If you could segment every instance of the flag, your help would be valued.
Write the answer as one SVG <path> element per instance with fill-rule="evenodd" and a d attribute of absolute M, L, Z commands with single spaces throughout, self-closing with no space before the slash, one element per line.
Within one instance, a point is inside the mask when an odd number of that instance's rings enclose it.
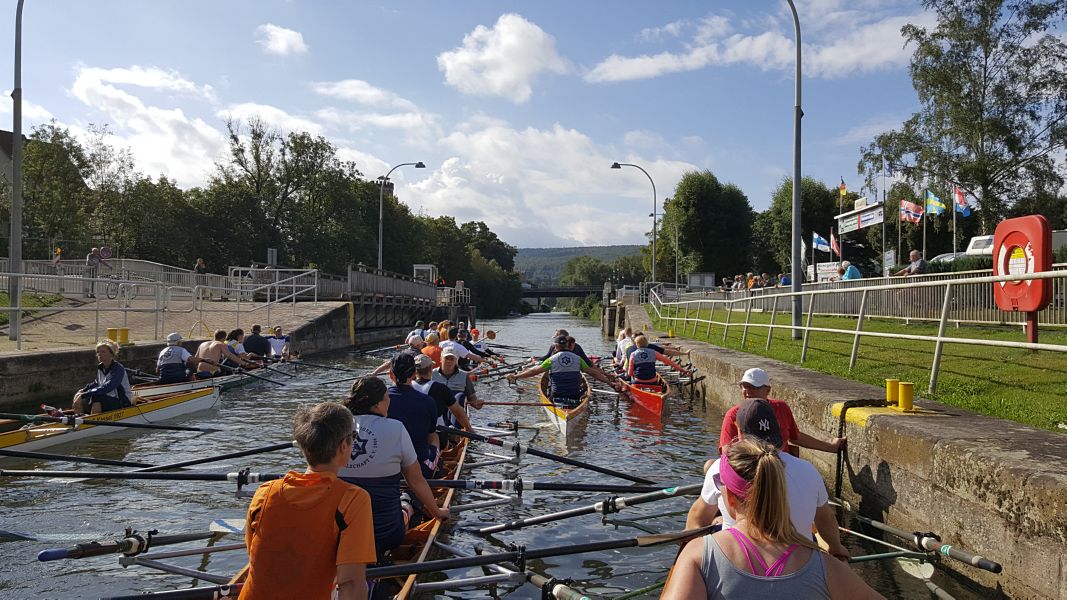
<path fill-rule="evenodd" d="M 814 231 L 812 234 L 813 244 L 814 249 L 825 252 L 830 252 L 831 248 L 830 243 L 824 238 Z"/>
<path fill-rule="evenodd" d="M 947 208 L 947 207 L 943 201 L 931 192 L 928 189 L 925 193 L 925 201 L 926 211 L 930 212 L 936 215 L 942 214 Z"/>
<path fill-rule="evenodd" d="M 883 160 L 884 173 L 885 177 L 892 178 L 894 177 L 894 173 L 892 164 L 884 160 L 884 157 Z"/>
<path fill-rule="evenodd" d="M 924 213 L 923 207 L 917 204 L 904 200 L 900 200 L 900 221 L 906 221 L 914 223 L 919 223 Z"/>
<path fill-rule="evenodd" d="M 839 256 L 841 256 L 841 249 L 837 239 L 835 237 L 833 229 L 831 229 L 830 236 L 830 245 L 833 252 Z"/>
<path fill-rule="evenodd" d="M 839 188 L 840 194 L 840 195 L 843 199 L 846 196 L 847 192 L 847 187 L 842 176 L 841 181 Z"/>
<path fill-rule="evenodd" d="M 959 213 L 964 217 L 968 217 L 972 214 L 966 201 L 964 191 L 958 187 L 954 187 L 954 205 L 955 211 Z"/>

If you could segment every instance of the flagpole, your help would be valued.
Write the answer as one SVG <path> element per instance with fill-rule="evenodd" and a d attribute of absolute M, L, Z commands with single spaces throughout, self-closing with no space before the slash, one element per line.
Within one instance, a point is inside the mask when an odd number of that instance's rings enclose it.
<path fill-rule="evenodd" d="M 952 215 L 952 226 L 953 248 L 953 253 L 955 254 L 957 250 L 956 222 L 956 195 L 954 190 L 952 200 L 953 204 Z"/>
<path fill-rule="evenodd" d="M 924 208 L 922 216 L 923 224 L 923 248 L 922 257 L 924 261 L 926 258 L 926 221 L 925 217 L 928 211 L 926 204 L 927 200 L 924 194 Z"/>

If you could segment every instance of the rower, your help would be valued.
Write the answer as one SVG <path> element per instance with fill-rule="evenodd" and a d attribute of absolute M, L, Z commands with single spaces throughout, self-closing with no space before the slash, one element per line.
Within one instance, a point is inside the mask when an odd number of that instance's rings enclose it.
<path fill-rule="evenodd" d="M 407 346 L 399 352 L 411 354 L 414 359 L 422 355 L 421 351 L 425 346 L 425 342 L 421 336 L 414 334 L 410 334 L 406 340 Z M 389 372 L 391 365 L 391 359 L 387 359 L 373 371 L 368 375 L 377 376 Z"/>
<path fill-rule="evenodd" d="M 784 467 L 788 500 L 788 508 L 794 528 L 802 535 L 809 536 L 813 525 L 828 546 L 828 553 L 846 562 L 849 557 L 848 551 L 841 543 L 836 515 L 828 503 L 828 497 L 824 483 L 819 473 L 811 463 L 780 451 L 778 455 Z M 687 516 L 686 528 L 697 528 L 712 525 L 718 515 L 722 516 L 722 528 L 727 529 L 735 526 L 736 521 L 722 496 L 721 459 L 705 464 L 706 474 L 701 496 L 694 501 Z M 767 401 L 760 399 L 751 399 L 744 402 L 737 412 L 736 424 L 739 432 L 739 439 L 751 438 L 760 440 L 776 448 L 782 447 L 782 439 L 778 422 L 773 409 Z"/>
<path fill-rule="evenodd" d="M 457 400 L 461 393 L 455 393 L 443 382 L 433 380 L 434 368 L 433 361 L 427 356 L 421 354 L 415 357 L 416 365 L 416 379 L 411 385 L 434 399 L 437 406 L 438 425 L 450 425 L 457 424 L 461 428 L 467 431 L 472 431 L 468 415 L 461 404 Z"/>
<path fill-rule="evenodd" d="M 480 331 L 476 328 L 472 328 L 470 331 L 470 343 L 475 349 L 489 356 L 499 359 L 502 363 L 506 364 L 506 357 L 502 354 L 498 353 L 487 347 L 487 340 L 480 339 Z"/>
<path fill-rule="evenodd" d="M 649 349 L 647 337 L 640 335 L 635 338 L 635 346 L 637 350 L 633 352 L 628 361 L 627 375 L 630 377 L 631 383 L 646 385 L 656 385 L 660 383 L 659 377 L 656 371 L 656 362 L 661 362 L 682 373 L 686 376 L 690 375 L 690 371 L 658 352 Z"/>
<path fill-rule="evenodd" d="M 189 380 L 189 369 L 195 366 L 197 359 L 188 350 L 181 346 L 182 336 L 176 332 L 167 335 L 167 346 L 158 354 L 156 371 L 159 376 L 158 383 L 165 384 L 185 382 Z"/>
<path fill-rule="evenodd" d="M 424 477 L 433 478 L 436 472 L 440 448 L 440 440 L 436 431 L 437 417 L 437 409 L 435 401 L 424 393 L 410 386 L 416 374 L 414 358 L 410 354 L 400 353 L 393 357 L 391 365 L 391 373 L 396 385 L 389 388 L 390 403 L 387 408 L 387 416 L 403 423 L 410 437 L 418 458 Z"/>
<path fill-rule="evenodd" d="M 593 362 L 586 354 L 583 349 L 579 344 L 575 343 L 573 349 L 569 350 L 585 361 L 588 365 L 592 366 Z M 530 358 L 536 362 L 541 362 L 550 357 L 558 351 L 557 346 L 554 342 L 543 356 L 534 356 Z M 553 336 L 553 340 L 563 337 L 571 337 L 566 329 L 558 329 Z"/>
<path fill-rule="evenodd" d="M 507 374 L 507 380 L 513 384 L 515 380 L 531 377 L 548 371 L 551 385 L 551 400 L 556 404 L 566 408 L 573 408 L 579 404 L 583 393 L 583 380 L 581 376 L 583 372 L 612 387 L 617 391 L 621 391 L 621 384 L 612 381 L 600 371 L 592 367 L 575 353 L 567 350 L 569 336 L 561 335 L 555 339 L 554 352 L 540 364 L 516 374 Z"/>
<path fill-rule="evenodd" d="M 426 328 L 421 335 L 424 339 L 431 333 L 437 332 L 439 323 L 436 321 L 431 321 L 427 324 Z"/>
<path fill-rule="evenodd" d="M 346 465 L 338 471 L 341 478 L 362 488 L 369 493 L 373 510 L 374 537 L 378 560 L 382 561 L 386 553 L 402 543 L 415 511 L 410 499 L 401 494 L 399 479 L 403 478 L 430 518 L 447 519 L 450 511 L 438 507 L 419 465 L 419 460 L 407 429 L 401 422 L 387 417 L 391 404 L 390 394 L 385 383 L 376 377 L 365 377 L 354 382 L 345 404 L 352 413 L 354 426 L 353 445 Z"/>
<path fill-rule="evenodd" d="M 291 340 L 289 336 L 283 334 L 283 330 L 281 326 L 274 326 L 272 335 L 265 338 L 271 347 L 271 357 L 277 360 L 284 361 L 289 360 L 291 351 Z"/>
<path fill-rule="evenodd" d="M 470 354 L 481 358 L 483 362 L 489 360 L 489 354 L 483 351 L 478 349 L 470 342 L 468 330 L 463 329 L 457 332 L 457 343 L 463 348 L 468 351 L 468 358 L 460 358 L 460 368 L 466 369 L 470 370 Z"/>
<path fill-rule="evenodd" d="M 75 414 L 96 414 L 132 406 L 133 395 L 127 372 L 123 365 L 116 360 L 119 349 L 118 344 L 110 340 L 103 340 L 96 345 L 95 350 L 98 363 L 95 380 L 78 391 L 74 396 L 72 407 Z"/>
<path fill-rule="evenodd" d="M 265 337 L 261 335 L 262 326 L 258 324 L 254 324 L 251 329 L 251 333 L 242 342 L 247 352 L 260 357 L 266 357 L 271 355 L 272 353 L 270 344 Z"/>
<path fill-rule="evenodd" d="M 459 331 L 458 327 L 451 327 L 448 331 L 448 339 L 440 343 L 442 350 L 453 348 L 460 360 L 468 360 L 479 364 L 485 361 L 482 358 L 471 353 L 458 339 L 459 335 Z"/>
<path fill-rule="evenodd" d="M 435 332 L 431 332 L 426 337 L 424 347 L 422 348 L 421 353 L 431 358 L 435 366 L 439 367 L 441 364 L 441 359 L 442 349 L 439 343 L 439 335 Z"/>
<path fill-rule="evenodd" d="M 206 341 L 200 344 L 195 356 L 198 360 L 196 368 L 196 379 L 208 379 L 223 374 L 220 366 L 225 358 L 236 364 L 240 364 L 241 359 L 231 351 L 225 342 L 227 331 L 219 329 L 215 331 L 213 340 Z"/>
<path fill-rule="evenodd" d="M 238 328 L 228 332 L 225 342 L 232 353 L 240 359 L 238 363 L 234 364 L 232 360 L 226 359 L 224 362 L 229 366 L 236 367 L 254 368 L 260 366 L 252 361 L 253 356 L 248 353 L 243 345 L 244 335 L 243 329 Z"/>
<path fill-rule="evenodd" d="M 453 347 L 441 351 L 441 366 L 434 371 L 432 376 L 433 380 L 445 384 L 458 399 L 460 405 L 468 405 L 479 410 L 483 405 L 482 401 L 478 398 L 469 372 L 458 367 L 458 355 Z"/>
<path fill-rule="evenodd" d="M 410 331 L 406 337 L 409 338 L 413 336 L 423 337 L 425 333 L 425 323 L 421 320 L 417 320 L 412 331 Z"/>

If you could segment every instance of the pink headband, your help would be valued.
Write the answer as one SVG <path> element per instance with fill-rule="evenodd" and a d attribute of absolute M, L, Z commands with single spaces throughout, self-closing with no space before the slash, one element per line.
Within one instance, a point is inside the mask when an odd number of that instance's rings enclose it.
<path fill-rule="evenodd" d="M 751 484 L 742 477 L 736 473 L 729 463 L 727 456 L 723 454 L 720 461 L 720 479 L 725 487 L 736 497 L 744 499 L 747 495 Z"/>

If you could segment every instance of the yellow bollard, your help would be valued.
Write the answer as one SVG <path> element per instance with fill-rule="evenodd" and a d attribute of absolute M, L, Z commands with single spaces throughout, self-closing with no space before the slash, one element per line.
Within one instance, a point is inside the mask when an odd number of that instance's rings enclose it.
<path fill-rule="evenodd" d="M 910 382 L 899 382 L 898 409 L 905 412 L 909 412 L 913 410 L 914 383 Z"/>
<path fill-rule="evenodd" d="M 888 405 L 896 405 L 898 402 L 899 379 L 889 378 L 885 379 L 886 393 L 886 401 Z"/>
<path fill-rule="evenodd" d="M 675 337 L 673 328 L 669 328 L 666 337 L 671 338 Z"/>
<path fill-rule="evenodd" d="M 116 341 L 117 343 L 118 337 L 118 328 L 107 328 L 107 338 L 112 341 Z"/>
<path fill-rule="evenodd" d="M 118 338 L 116 341 L 121 345 L 126 345 L 130 344 L 129 337 L 129 328 L 125 327 L 120 327 L 122 328 L 118 328 Z"/>

